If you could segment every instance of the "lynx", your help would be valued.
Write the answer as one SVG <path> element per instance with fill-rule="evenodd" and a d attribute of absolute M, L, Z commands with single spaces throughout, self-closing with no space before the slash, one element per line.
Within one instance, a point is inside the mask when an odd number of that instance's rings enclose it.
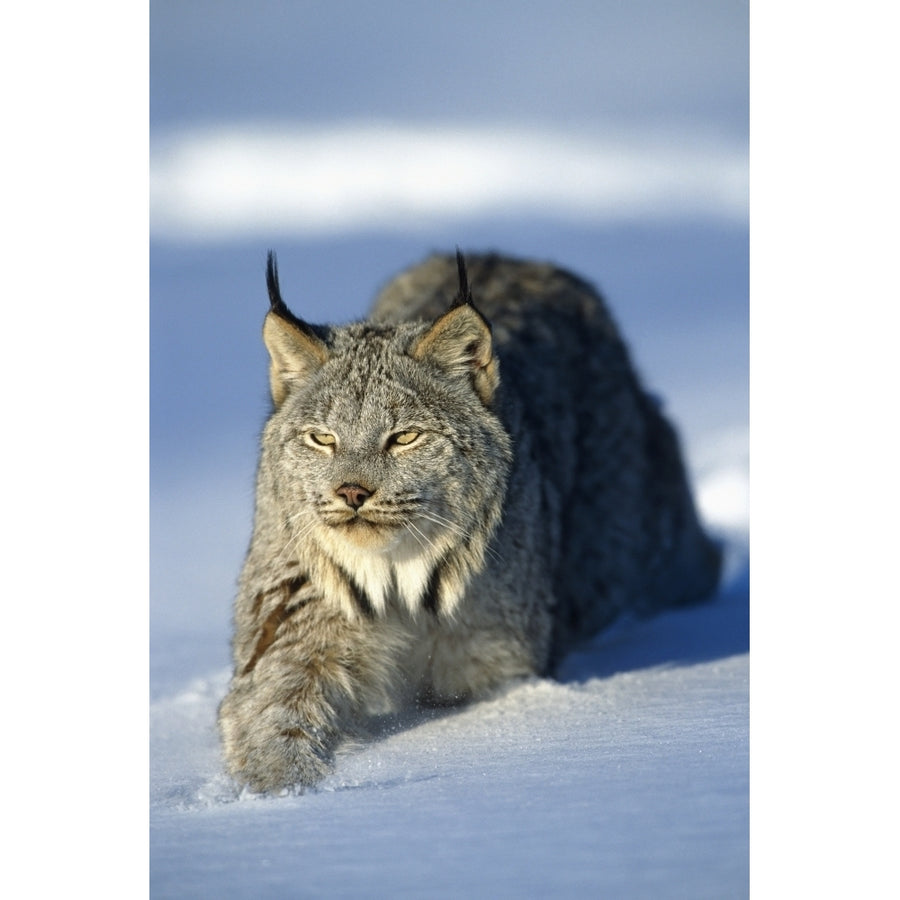
<path fill-rule="evenodd" d="M 698 521 L 674 431 L 641 385 L 606 305 L 591 285 L 556 266 L 495 256 L 433 256 L 385 286 L 366 321 L 339 327 L 310 325 L 291 313 L 282 298 L 274 254 L 266 265 L 270 308 L 263 326 L 273 407 L 262 436 L 253 534 L 234 609 L 233 676 L 218 717 L 227 768 L 237 782 L 260 792 L 313 785 L 332 769 L 335 750 L 347 737 L 363 735 L 369 717 L 414 705 L 448 705 L 484 697 L 511 680 L 550 674 L 567 651 L 626 611 L 641 615 L 702 600 L 717 587 L 721 554 Z"/>

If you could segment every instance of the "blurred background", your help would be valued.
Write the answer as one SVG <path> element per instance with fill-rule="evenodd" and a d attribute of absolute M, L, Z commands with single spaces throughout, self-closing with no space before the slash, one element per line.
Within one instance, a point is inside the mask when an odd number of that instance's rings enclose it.
<path fill-rule="evenodd" d="M 494 250 L 551 260 L 596 283 L 613 310 L 645 379 L 679 424 L 693 469 L 700 473 L 714 447 L 745 468 L 748 392 L 748 4 L 737 0 L 542 2 L 278 2 L 274 0 L 152 0 L 150 7 L 151 97 L 151 691 L 157 695 L 191 675 L 227 664 L 231 600 L 250 532 L 257 439 L 267 410 L 266 357 L 259 333 L 267 305 L 263 271 L 268 248 L 278 253 L 283 295 L 296 314 L 316 323 L 362 317 L 378 288 L 398 271 L 435 250 Z M 728 480 L 719 486 L 726 517 Z"/>

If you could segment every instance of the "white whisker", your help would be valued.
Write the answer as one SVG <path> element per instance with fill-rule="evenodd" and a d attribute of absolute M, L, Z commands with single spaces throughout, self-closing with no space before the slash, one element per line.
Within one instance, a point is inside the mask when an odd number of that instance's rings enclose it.
<path fill-rule="evenodd" d="M 443 517 L 431 510 L 418 510 L 418 516 L 432 522 L 461 537 L 467 537 L 466 532 L 456 523 Z"/>
<path fill-rule="evenodd" d="M 427 550 L 428 548 L 427 544 L 423 541 L 423 537 L 421 531 L 413 526 L 411 522 L 404 522 L 404 527 L 413 537 L 423 550 Z"/>
<path fill-rule="evenodd" d="M 443 527 L 460 537 L 467 538 L 468 534 L 461 526 L 431 509 L 426 510 L 420 510 L 418 514 L 422 517 L 438 525 Z M 498 562 L 504 562 L 501 556 L 489 543 L 485 548 L 485 552 Z"/>
<path fill-rule="evenodd" d="M 295 533 L 291 534 L 290 538 L 279 553 L 274 562 L 276 565 L 285 561 L 297 548 L 301 543 L 316 526 L 316 520 L 307 523 Z M 294 520 L 303 518 L 302 512 L 288 518 L 288 525 L 292 526 Z"/>
<path fill-rule="evenodd" d="M 405 525 L 423 549 L 424 550 L 433 550 L 437 548 L 437 544 L 416 526 L 411 521 L 407 521 Z"/>

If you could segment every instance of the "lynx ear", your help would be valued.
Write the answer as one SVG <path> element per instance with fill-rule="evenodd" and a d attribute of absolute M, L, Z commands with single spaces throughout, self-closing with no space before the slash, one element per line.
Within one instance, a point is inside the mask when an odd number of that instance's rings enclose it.
<path fill-rule="evenodd" d="M 412 357 L 419 361 L 429 361 L 452 374 L 469 375 L 477 393 L 485 405 L 489 406 L 499 383 L 499 366 L 493 351 L 490 325 L 472 304 L 461 254 L 457 252 L 457 258 L 460 274 L 460 291 L 450 310 L 437 319 L 411 350 Z"/>
<path fill-rule="evenodd" d="M 271 308 L 266 317 L 263 328 L 263 338 L 270 356 L 270 387 L 273 401 L 276 407 L 282 404 L 292 383 L 304 381 L 328 359 L 327 347 L 310 326 L 292 314 L 285 304 L 280 293 L 275 255 L 270 250 L 267 262 L 267 285 Z"/>

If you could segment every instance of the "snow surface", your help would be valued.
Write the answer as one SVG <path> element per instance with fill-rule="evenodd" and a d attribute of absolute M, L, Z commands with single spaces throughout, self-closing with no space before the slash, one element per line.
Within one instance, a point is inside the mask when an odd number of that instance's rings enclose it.
<path fill-rule="evenodd" d="M 341 759 L 335 774 L 305 796 L 278 799 L 238 798 L 220 773 L 213 719 L 228 676 L 222 671 L 194 681 L 175 696 L 151 705 L 152 745 L 151 885 L 153 896 L 353 896 L 375 882 L 380 896 L 594 896 L 717 897 L 746 895 L 748 876 L 748 656 L 739 646 L 746 641 L 746 587 L 734 586 L 709 610 L 670 617 L 597 643 L 568 664 L 562 682 L 539 681 L 517 686 L 498 698 L 392 734 Z M 705 647 L 695 634 L 725 623 L 731 640 Z"/>

